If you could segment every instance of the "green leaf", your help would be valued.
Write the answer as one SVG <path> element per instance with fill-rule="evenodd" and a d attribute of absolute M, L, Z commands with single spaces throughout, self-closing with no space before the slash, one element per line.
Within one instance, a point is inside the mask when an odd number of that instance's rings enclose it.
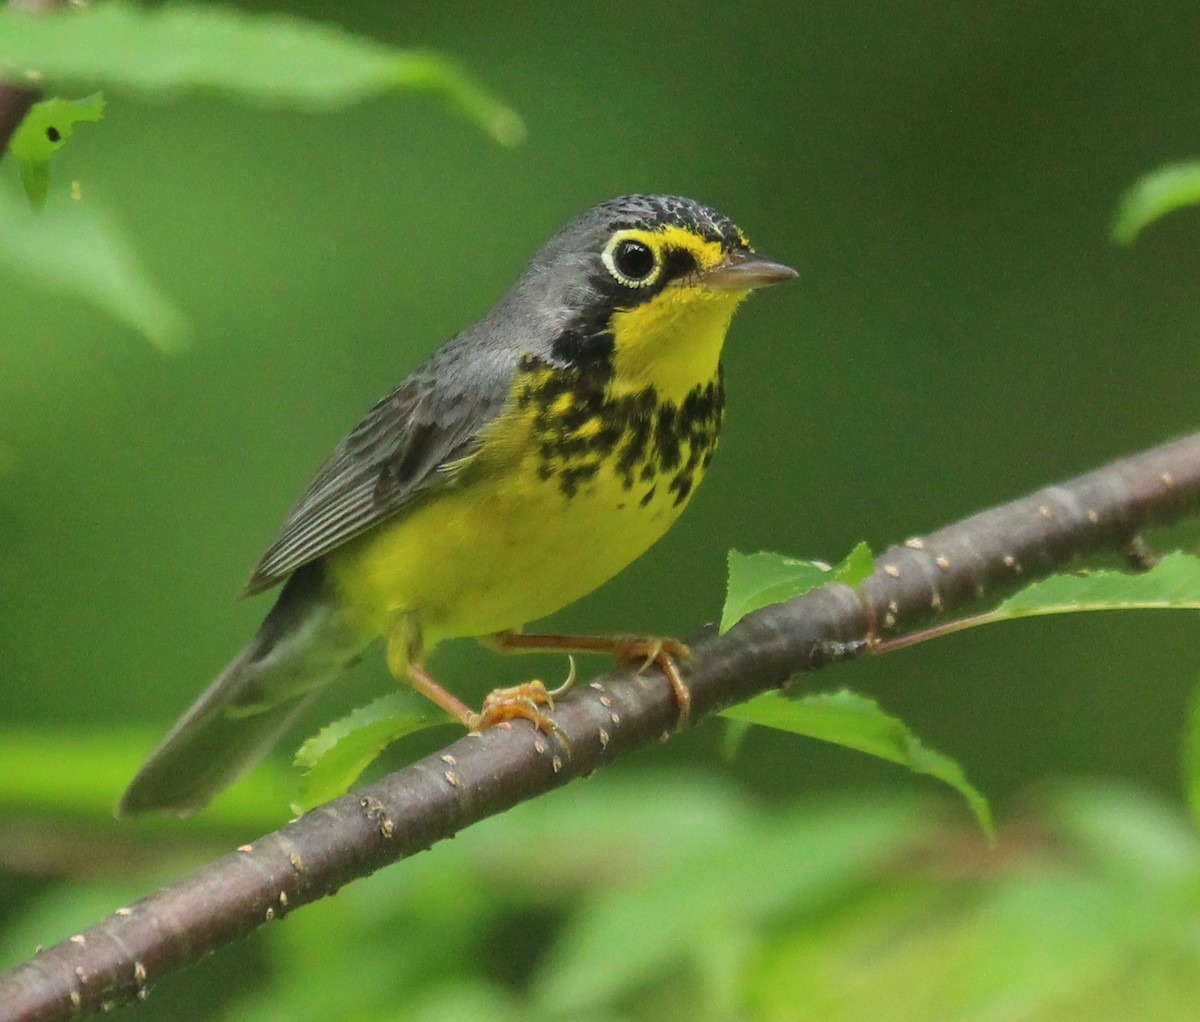
<path fill-rule="evenodd" d="M 55 205 L 38 215 L 0 189 L 0 270 L 20 275 L 49 290 L 83 299 L 137 330 L 162 350 L 173 351 L 185 346 L 188 328 L 184 315 L 152 282 L 138 261 L 131 243 L 115 219 L 92 202 Z"/>
<path fill-rule="evenodd" d="M 874 572 L 874 555 L 870 547 L 865 541 L 860 541 L 851 551 L 833 570 L 833 580 L 853 586 L 863 581 Z"/>
<path fill-rule="evenodd" d="M 871 699 L 846 690 L 833 693 L 813 694 L 792 700 L 777 693 L 768 693 L 723 711 L 724 716 L 833 743 L 905 766 L 915 773 L 931 776 L 949 785 L 962 795 L 988 837 L 994 840 L 994 829 L 988 800 L 968 780 L 957 762 L 924 745 L 903 721 L 886 713 Z"/>
<path fill-rule="evenodd" d="M 873 556 L 867 543 L 859 543 L 839 565 L 832 567 L 824 562 L 800 560 L 773 553 L 743 554 L 735 550 L 729 551 L 727 594 L 720 625 L 721 634 L 747 614 L 762 607 L 792 598 L 828 582 L 839 581 L 853 586 L 871 574 Z"/>
<path fill-rule="evenodd" d="M 401 50 L 327 26 L 283 15 L 253 15 L 229 9 L 178 4 L 144 9 L 121 2 L 33 15 L 8 8 L 0 11 L 0 71 L 16 79 L 30 68 L 55 79 L 106 83 L 157 93 L 187 89 L 212 89 L 259 103 L 326 111 L 390 91 L 416 91 L 435 95 L 505 145 L 521 142 L 525 129 L 518 115 L 475 83 L 456 63 L 436 53 Z"/>
<path fill-rule="evenodd" d="M 1164 166 L 1142 176 L 1122 197 L 1110 231 L 1113 241 L 1119 244 L 1131 244 L 1146 226 L 1176 209 L 1200 203 L 1200 160 Z"/>
<path fill-rule="evenodd" d="M 984 617 L 989 621 L 1040 615 L 1089 611 L 1143 609 L 1200 609 L 1200 558 L 1177 551 L 1164 556 L 1150 571 L 1132 572 L 1103 570 L 1053 576 L 1030 585 L 1005 601 Z"/>
<path fill-rule="evenodd" d="M 53 98 L 36 103 L 29 111 L 10 140 L 9 149 L 18 160 L 21 179 L 30 202 L 38 211 L 44 207 L 48 187 L 50 159 L 67 143 L 77 122 L 102 120 L 104 104 L 103 94 L 98 93 L 78 100 Z"/>
<path fill-rule="evenodd" d="M 421 730 L 448 722 L 450 718 L 422 700 L 417 706 L 412 693 L 399 690 L 381 697 L 323 728 L 319 733 L 306 741 L 296 753 L 295 765 L 305 770 L 297 803 L 297 809 L 306 810 L 344 793 L 372 761 L 393 741 Z"/>
<path fill-rule="evenodd" d="M 723 634 L 745 615 L 764 606 L 794 597 L 829 580 L 832 567 L 820 562 L 798 560 L 771 553 L 744 554 L 732 549 L 728 554 L 728 571 L 727 594 L 719 629 Z"/>
<path fill-rule="evenodd" d="M 1031 584 L 990 611 L 940 624 L 921 632 L 888 642 L 891 648 L 989 624 L 1032 616 L 1096 611 L 1166 609 L 1200 609 L 1200 559 L 1178 551 L 1165 556 L 1148 572 L 1111 571 L 1083 571 L 1068 575 L 1055 575 Z"/>

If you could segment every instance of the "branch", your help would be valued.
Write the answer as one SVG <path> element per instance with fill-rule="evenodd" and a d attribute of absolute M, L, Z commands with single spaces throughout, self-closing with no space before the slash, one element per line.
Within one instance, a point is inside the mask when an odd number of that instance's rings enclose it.
<path fill-rule="evenodd" d="M 0 977 L 2 1017 L 23 1022 L 72 1018 L 146 996 L 152 984 L 172 970 L 203 958 L 215 949 L 392 862 L 427 848 L 473 823 L 595 770 L 670 733 L 677 715 L 670 687 L 659 675 L 619 671 L 602 676 L 559 705 L 555 718 L 569 740 L 571 754 L 521 721 L 467 737 L 361 791 L 337 799 L 107 918 Z M 1113 463 L 1087 475 L 988 511 L 888 550 L 877 560 L 875 573 L 857 588 L 835 583 L 750 614 L 721 638 L 708 634 L 693 644 L 697 664 L 688 674 L 694 721 L 787 681 L 796 674 L 853 657 L 883 636 L 899 634 L 985 598 L 996 598 L 1089 552 L 1127 549 L 1144 525 L 1165 523 L 1200 509 L 1200 433 Z"/>

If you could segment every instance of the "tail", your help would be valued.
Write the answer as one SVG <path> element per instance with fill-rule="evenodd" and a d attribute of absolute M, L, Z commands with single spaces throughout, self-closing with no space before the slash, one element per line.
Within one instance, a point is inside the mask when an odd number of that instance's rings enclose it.
<path fill-rule="evenodd" d="M 119 817 L 150 810 L 167 810 L 183 816 L 198 809 L 264 755 L 326 684 L 336 678 L 359 654 L 367 643 L 350 632 L 325 588 L 319 564 L 299 569 L 287 582 L 276 603 L 251 641 L 166 735 L 125 791 L 116 810 Z"/>

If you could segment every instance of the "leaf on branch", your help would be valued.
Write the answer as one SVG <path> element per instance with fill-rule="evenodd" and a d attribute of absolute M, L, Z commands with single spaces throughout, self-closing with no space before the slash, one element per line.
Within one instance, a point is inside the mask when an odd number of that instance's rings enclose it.
<path fill-rule="evenodd" d="M 1169 213 L 1183 207 L 1200 203 L 1200 160 L 1164 166 L 1144 175 L 1125 193 L 1120 201 L 1110 232 L 1113 242 L 1120 244 L 1131 244 L 1145 227 Z"/>
<path fill-rule="evenodd" d="M 983 616 L 989 621 L 1049 614 L 1109 610 L 1150 609 L 1200 609 L 1200 558 L 1177 551 L 1164 556 L 1150 571 L 1134 572 L 1103 570 L 1051 576 L 1027 587 L 1003 602 L 992 612 Z"/>
<path fill-rule="evenodd" d="M 831 566 L 823 562 L 800 560 L 773 553 L 744 554 L 732 549 L 728 555 L 727 595 L 720 624 L 722 634 L 745 615 L 762 607 L 792 598 L 825 583 L 837 581 L 854 586 L 870 575 L 873 569 L 873 556 L 868 545 L 864 542 L 858 544 L 839 565 Z"/>
<path fill-rule="evenodd" d="M 97 207 L 94 201 L 64 204 L 36 214 L 0 189 L 0 269 L 20 275 L 49 290 L 83 299 L 137 330 L 163 351 L 177 351 L 186 344 L 188 325 L 183 313 L 154 285 L 138 261 L 132 245 L 113 217 Z"/>
<path fill-rule="evenodd" d="M 399 690 L 381 697 L 323 728 L 300 747 L 295 756 L 295 765 L 304 770 L 296 810 L 306 810 L 345 793 L 367 766 L 392 742 L 415 732 L 449 722 L 451 718 L 437 711 L 423 699 L 418 706 L 412 693 Z"/>
<path fill-rule="evenodd" d="M 77 100 L 53 98 L 36 103 L 29 111 L 11 138 L 9 148 L 18 161 L 21 180 L 28 198 L 34 209 L 41 210 L 44 206 L 48 190 L 50 160 L 66 143 L 73 133 L 76 122 L 97 121 L 103 118 L 104 100 L 101 93 L 96 94 Z"/>
<path fill-rule="evenodd" d="M 144 9 L 120 2 L 32 15 L 8 8 L 0 11 L 0 72 L 16 77 L 31 67 L 52 79 L 99 82 L 158 93 L 188 89 L 209 89 L 263 104 L 327 111 L 393 90 L 432 93 L 504 145 L 517 145 L 524 137 L 524 125 L 516 113 L 478 85 L 454 61 L 435 53 L 399 49 L 328 26 L 280 15 L 253 15 L 229 9 L 182 4 Z"/>
<path fill-rule="evenodd" d="M 874 700 L 847 690 L 831 693 L 817 693 L 793 699 L 776 692 L 767 693 L 721 712 L 725 717 L 789 732 L 839 745 L 905 766 L 914 773 L 931 776 L 947 784 L 960 793 L 990 840 L 994 840 L 994 828 L 988 800 L 967 778 L 956 761 L 924 745 L 903 721 L 884 712 Z"/>

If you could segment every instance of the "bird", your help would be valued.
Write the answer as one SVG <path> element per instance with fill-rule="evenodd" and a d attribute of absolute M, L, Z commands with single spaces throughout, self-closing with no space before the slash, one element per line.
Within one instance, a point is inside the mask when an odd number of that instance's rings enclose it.
<path fill-rule="evenodd" d="M 484 317 L 452 338 L 368 412 L 321 467 L 250 575 L 246 595 L 282 586 L 276 601 L 247 645 L 163 738 L 121 796 L 118 817 L 155 809 L 187 816 L 261 758 L 321 691 L 381 639 L 391 671 L 472 731 L 521 716 L 552 730 L 552 694 L 539 681 L 496 691 L 475 713 L 430 674 L 426 658 L 438 643 L 460 637 L 483 638 L 499 650 L 544 649 L 610 652 L 620 661 L 662 665 L 686 716 L 688 694 L 676 662 L 690 654 L 682 643 L 650 637 L 529 634 L 523 628 L 589 593 L 646 551 L 678 519 L 711 462 L 723 417 L 724 385 L 721 353 L 734 311 L 749 292 L 796 277 L 795 269 L 757 253 L 732 220 L 701 202 L 673 195 L 632 194 L 602 202 L 568 223 L 539 251 L 505 296 Z"/>

